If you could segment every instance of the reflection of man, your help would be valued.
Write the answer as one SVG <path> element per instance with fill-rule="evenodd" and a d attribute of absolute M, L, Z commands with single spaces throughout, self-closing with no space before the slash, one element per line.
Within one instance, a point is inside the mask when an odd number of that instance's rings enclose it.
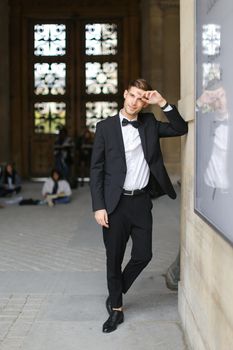
<path fill-rule="evenodd" d="M 164 192 L 174 199 L 176 195 L 163 163 L 159 140 L 163 137 L 179 136 L 187 133 L 187 125 L 180 115 L 175 106 L 170 106 L 166 101 L 156 90 L 152 91 L 148 83 L 142 79 L 137 79 L 129 84 L 128 88 L 124 93 L 124 106 L 118 115 L 107 119 L 97 124 L 91 164 L 91 189 L 96 221 L 103 227 L 103 234 L 107 258 L 107 275 L 109 295 L 106 304 L 110 316 L 103 326 L 103 332 L 108 333 L 114 331 L 124 319 L 122 304 L 122 293 L 126 293 L 132 284 L 151 259 L 152 255 L 152 220 L 151 211 L 152 205 L 149 192 L 149 178 L 156 180 Z M 163 109 L 169 122 L 158 122 L 152 113 L 139 113 L 149 104 L 156 104 Z M 122 273 L 121 267 L 127 243 L 131 236 L 132 242 L 131 258 Z"/>
<path fill-rule="evenodd" d="M 224 117 L 224 116 L 227 112 L 227 104 L 226 95 L 225 91 L 223 87 L 220 87 L 213 90 L 204 90 L 203 94 L 198 98 L 197 102 L 197 106 L 201 109 L 202 113 L 211 112 L 215 112 L 219 113 L 219 117 Z"/>
<path fill-rule="evenodd" d="M 211 155 L 209 160 L 207 166 L 206 170 L 204 174 L 204 179 L 206 184 L 214 189 L 212 198 L 214 199 L 216 188 L 220 189 L 225 192 L 229 188 L 228 171 L 228 161 L 227 157 L 228 143 L 228 136 L 229 130 L 228 121 L 229 115 L 228 115 L 226 94 L 224 88 L 221 86 L 213 90 L 205 90 L 197 101 L 197 105 L 201 110 L 203 114 L 210 112 L 214 113 L 214 118 L 213 139 L 213 143 Z"/>

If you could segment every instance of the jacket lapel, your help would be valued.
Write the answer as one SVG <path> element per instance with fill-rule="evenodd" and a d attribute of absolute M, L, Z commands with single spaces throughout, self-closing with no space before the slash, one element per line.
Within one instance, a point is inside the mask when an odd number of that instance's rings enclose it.
<path fill-rule="evenodd" d="M 125 162 L 126 162 L 125 157 L 125 151 L 123 137 L 120 123 L 120 119 L 119 115 L 115 115 L 117 116 L 113 117 L 114 119 L 115 126 L 114 130 L 116 130 L 116 134 L 119 144 L 121 154 Z"/>
<path fill-rule="evenodd" d="M 138 120 L 140 121 L 140 125 L 138 129 L 141 140 L 141 142 L 144 154 L 145 159 L 147 159 L 147 153 L 146 144 L 145 127 L 145 123 L 143 122 L 143 118 L 142 118 L 139 113 Z"/>
<path fill-rule="evenodd" d="M 120 123 L 120 119 L 119 115 L 117 115 L 113 117 L 115 125 L 114 130 L 116 130 L 116 135 L 119 143 L 120 151 L 125 162 L 126 162 L 125 157 L 125 151 L 123 137 Z M 139 114 L 138 118 L 140 122 L 140 125 L 138 129 L 141 140 L 143 150 L 145 158 L 146 160 L 147 158 L 146 144 L 145 127 L 145 122 L 144 124 L 143 119 Z"/>

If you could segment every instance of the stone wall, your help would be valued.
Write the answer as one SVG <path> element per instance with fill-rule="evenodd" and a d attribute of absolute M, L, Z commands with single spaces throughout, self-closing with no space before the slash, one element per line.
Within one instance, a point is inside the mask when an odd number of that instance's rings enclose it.
<path fill-rule="evenodd" d="M 181 99 L 179 105 L 182 112 L 189 124 L 189 131 L 188 136 L 182 139 L 182 159 L 183 167 L 182 171 L 181 226 L 181 280 L 179 286 L 179 311 L 181 316 L 183 328 L 187 337 L 191 350 L 228 350 L 233 349 L 233 308 L 232 304 L 233 286 L 233 276 L 232 272 L 233 260 L 233 247 L 198 216 L 194 212 L 194 169 L 195 135 L 194 122 L 195 114 L 194 110 L 195 102 L 195 70 L 195 0 L 180 0 L 181 34 Z"/>

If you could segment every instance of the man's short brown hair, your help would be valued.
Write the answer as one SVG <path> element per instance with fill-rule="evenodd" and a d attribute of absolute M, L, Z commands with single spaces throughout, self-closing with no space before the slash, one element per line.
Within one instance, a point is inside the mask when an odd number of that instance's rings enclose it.
<path fill-rule="evenodd" d="M 152 90 L 152 88 L 150 84 L 144 79 L 140 78 L 133 80 L 131 80 L 128 85 L 128 91 L 131 87 L 135 87 L 141 89 L 145 91 Z"/>

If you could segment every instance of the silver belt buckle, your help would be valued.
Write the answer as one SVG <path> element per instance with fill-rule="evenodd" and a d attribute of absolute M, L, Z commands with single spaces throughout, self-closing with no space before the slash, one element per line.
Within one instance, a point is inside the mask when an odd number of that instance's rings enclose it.
<path fill-rule="evenodd" d="M 126 191 L 131 193 L 124 193 L 124 195 L 133 196 L 134 194 L 134 190 L 129 191 L 129 190 Z"/>

